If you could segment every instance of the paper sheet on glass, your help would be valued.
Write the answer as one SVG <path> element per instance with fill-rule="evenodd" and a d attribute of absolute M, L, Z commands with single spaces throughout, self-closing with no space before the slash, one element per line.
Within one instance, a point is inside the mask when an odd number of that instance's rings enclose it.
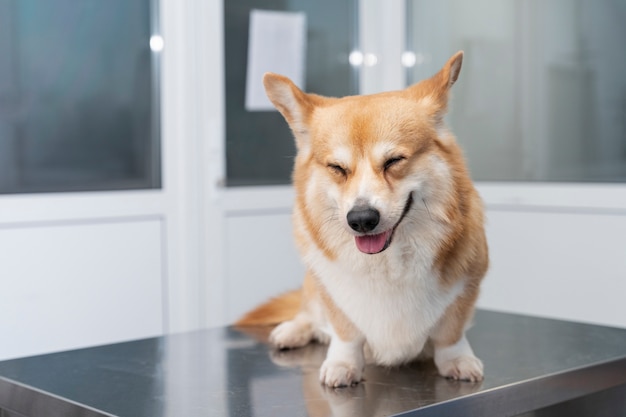
<path fill-rule="evenodd" d="M 292 12 L 257 10 L 251 10 L 250 15 L 250 24 L 249 31 L 245 107 L 249 111 L 263 111 L 275 109 L 267 97 L 262 82 L 264 72 L 275 72 L 289 77 L 298 86 L 304 89 L 305 69 L 304 65 L 306 45 L 306 15 L 302 12 Z"/>

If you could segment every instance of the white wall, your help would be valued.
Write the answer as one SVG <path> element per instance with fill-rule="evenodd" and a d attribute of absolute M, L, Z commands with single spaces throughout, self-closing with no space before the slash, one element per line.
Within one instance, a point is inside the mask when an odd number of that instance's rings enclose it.
<path fill-rule="evenodd" d="M 231 323 L 241 316 L 246 307 L 254 305 L 277 294 L 282 291 L 300 288 L 304 274 L 304 267 L 299 258 L 292 239 L 290 215 L 286 212 L 258 214 L 254 213 L 229 216 L 226 221 L 226 237 L 225 248 L 228 279 L 225 284 L 226 302 L 225 318 L 227 323 Z"/>
<path fill-rule="evenodd" d="M 561 184 L 479 183 L 478 187 L 487 205 L 487 228 L 491 257 L 491 266 L 478 304 L 486 308 L 586 322 L 626 327 L 626 304 L 621 301 L 626 291 L 626 184 Z"/>
<path fill-rule="evenodd" d="M 146 219 L 71 221 L 29 224 L 10 227 L 0 225 L 0 285 L 2 289 L 0 323 L 2 342 L 0 346 L 0 359 L 4 359 L 159 335 L 164 331 L 163 285 L 164 281 L 162 220 L 158 218 Z"/>
<path fill-rule="evenodd" d="M 485 308 L 578 321 L 626 327 L 626 304 L 622 301 L 626 290 L 626 213 L 613 213 L 601 214 L 573 210 L 569 211 L 529 210 L 518 207 L 507 210 L 493 209 L 488 210 L 488 224 L 487 229 L 491 255 L 491 269 L 484 283 L 479 305 Z"/>

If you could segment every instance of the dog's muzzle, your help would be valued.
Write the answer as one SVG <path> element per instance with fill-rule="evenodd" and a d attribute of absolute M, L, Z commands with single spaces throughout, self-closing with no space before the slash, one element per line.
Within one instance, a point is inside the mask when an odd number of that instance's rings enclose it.
<path fill-rule="evenodd" d="M 375 209 L 365 206 L 357 206 L 348 212 L 347 217 L 347 221 L 350 227 L 355 231 L 364 234 L 360 236 L 355 236 L 355 242 L 358 249 L 363 253 L 372 254 L 380 253 L 389 247 L 396 229 L 408 212 L 413 202 L 412 193 L 410 193 L 405 204 L 401 217 L 392 228 L 384 232 L 376 234 L 368 234 L 376 228 L 380 221 L 380 213 Z"/>

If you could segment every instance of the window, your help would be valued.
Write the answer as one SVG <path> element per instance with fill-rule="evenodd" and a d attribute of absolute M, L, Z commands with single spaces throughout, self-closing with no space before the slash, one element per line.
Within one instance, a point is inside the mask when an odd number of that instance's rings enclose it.
<path fill-rule="evenodd" d="M 485 0 L 470 2 L 459 0 L 407 0 L 408 47 L 415 53 L 414 65 L 407 71 L 410 83 L 434 74 L 455 51 L 462 49 L 466 52 L 459 83 L 454 87 L 452 105 L 448 121 L 467 154 L 472 174 L 476 180 L 496 181 L 613 182 L 626 182 L 626 77 L 626 54 L 622 53 L 626 35 L 626 3 L 612 0 L 571 0 L 508 2 Z"/>
<path fill-rule="evenodd" d="M 244 104 L 245 96 L 250 10 L 257 9 L 305 12 L 307 31 L 306 36 L 305 85 L 298 86 L 303 90 L 325 95 L 340 96 L 358 93 L 358 83 L 356 71 L 348 62 L 349 54 L 356 47 L 358 11 L 356 0 L 339 1 L 331 0 L 301 1 L 257 0 L 224 1 L 225 29 L 226 124 L 226 148 L 227 182 L 228 186 L 253 185 L 290 184 L 295 147 L 291 132 L 280 114 L 276 111 L 247 111 Z"/>
<path fill-rule="evenodd" d="M 151 36 L 157 34 L 155 1 L 145 0 L 0 0 L 0 127 L 0 193 L 12 193 L 155 188 L 160 186 L 159 106 L 158 99 L 158 54 L 150 48 Z"/>

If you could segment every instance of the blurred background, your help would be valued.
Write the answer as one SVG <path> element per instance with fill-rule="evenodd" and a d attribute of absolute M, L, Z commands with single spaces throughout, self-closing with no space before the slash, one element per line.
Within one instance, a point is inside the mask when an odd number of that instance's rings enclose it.
<path fill-rule="evenodd" d="M 240 0 L 236 1 L 112 0 L 0 0 L 0 332 L 0 360 L 227 324 L 265 298 L 300 285 L 304 269 L 293 247 L 290 216 L 293 194 L 289 182 L 295 149 L 289 130 L 277 111 L 251 111 L 246 106 L 247 73 L 251 63 L 251 11 L 278 11 L 285 17 L 304 16 L 302 55 L 303 90 L 329 95 L 365 94 L 401 88 L 434 74 L 456 50 L 465 50 L 463 67 L 447 119 L 469 159 L 470 170 L 486 205 L 492 264 L 478 303 L 481 308 L 614 326 L 626 327 L 626 105 L 625 2 L 618 0 L 391 0 Z"/>

